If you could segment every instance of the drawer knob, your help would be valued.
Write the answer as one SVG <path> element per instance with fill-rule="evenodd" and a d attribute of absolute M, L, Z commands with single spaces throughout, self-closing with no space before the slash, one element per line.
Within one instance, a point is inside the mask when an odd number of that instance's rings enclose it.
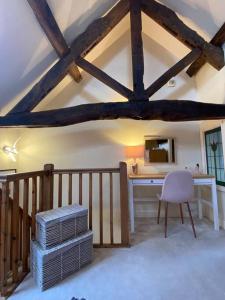
<path fill-rule="evenodd" d="M 153 180 L 149 181 L 152 183 L 155 181 Z"/>

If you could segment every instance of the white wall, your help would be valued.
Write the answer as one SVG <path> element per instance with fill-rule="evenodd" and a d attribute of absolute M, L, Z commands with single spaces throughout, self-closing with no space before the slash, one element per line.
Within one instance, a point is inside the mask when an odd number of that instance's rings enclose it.
<path fill-rule="evenodd" d="M 13 146 L 13 145 L 17 140 L 20 135 L 20 130 L 18 129 L 2 129 L 1 127 L 0 132 L 0 170 L 6 169 L 17 168 L 18 166 L 18 161 L 14 162 L 7 154 L 6 155 L 2 149 L 4 146 Z"/>
<path fill-rule="evenodd" d="M 54 163 L 56 168 L 97 167 L 117 167 L 120 160 L 124 160 L 124 145 L 144 144 L 144 135 L 160 135 L 174 137 L 176 141 L 176 151 L 177 163 L 173 165 L 153 165 L 149 167 L 143 166 L 143 161 L 139 161 L 141 172 L 152 172 L 167 171 L 173 169 L 183 169 L 187 166 L 194 167 L 196 163 L 201 163 L 201 158 L 199 132 L 199 122 L 179 123 L 173 123 L 154 121 L 114 120 L 116 121 L 105 121 L 91 122 L 63 128 L 35 129 L 22 129 L 20 133 L 21 138 L 18 144 L 19 155 L 17 164 L 19 171 L 42 169 L 45 163 Z M 159 76 L 185 55 L 188 51 L 182 44 L 178 42 L 165 31 L 144 15 L 143 22 L 143 33 L 145 64 L 145 86 L 147 87 Z M 86 58 L 125 85 L 132 89 L 130 37 L 128 16 L 120 23 L 106 39 L 95 48 L 96 49 Z M 47 96 L 35 110 L 49 109 L 63 107 L 67 107 L 84 103 L 119 101 L 124 100 L 121 96 L 82 71 L 83 81 L 78 85 L 68 76 Z M 165 86 L 152 97 L 152 101 L 159 99 L 183 99 L 196 100 L 197 96 L 194 79 L 190 79 L 184 71 L 176 78 L 176 88 Z M 144 198 L 149 191 L 141 192 L 137 190 L 136 195 Z M 18 101 L 18 95 L 12 102 Z M 36 58 L 32 57 L 32 61 Z"/>
<path fill-rule="evenodd" d="M 18 169 L 22 171 L 41 169 L 45 163 L 54 163 L 56 168 L 117 167 L 119 162 L 124 159 L 124 146 L 129 145 L 138 145 L 144 143 L 144 135 L 160 135 L 174 137 L 176 142 L 176 155 L 177 163 L 173 165 L 157 164 L 147 167 L 143 166 L 143 160 L 139 160 L 140 172 L 157 172 L 188 167 L 194 167 L 196 163 L 201 163 L 199 128 L 198 122 L 182 123 L 172 123 L 156 121 L 117 120 L 113 121 L 101 121 L 85 123 L 63 128 L 33 129 L 25 129 L 21 131 L 21 138 L 18 144 L 19 152 Z M 76 105 L 83 103 L 102 102 L 121 100 L 122 97 L 87 74 L 83 73 L 83 80 L 78 86 L 68 77 L 40 104 L 37 110 Z M 130 33 L 126 30 L 119 39 L 115 38 L 118 31 L 123 31 L 125 26 L 122 22 L 115 30 L 110 37 L 98 46 L 88 59 L 124 84 L 132 88 L 130 42 Z M 145 55 L 145 81 L 146 87 L 178 60 L 183 54 L 183 47 L 176 57 L 161 45 L 157 43 L 146 34 L 143 35 Z M 165 85 L 152 99 L 196 99 L 195 82 L 184 73 L 176 77 L 176 88 L 170 88 Z M 149 190 L 141 191 L 136 189 L 136 197 L 145 197 L 150 194 Z"/>
<path fill-rule="evenodd" d="M 201 101 L 223 104 L 225 103 L 225 68 L 218 72 L 210 66 L 207 63 L 199 72 L 196 77 L 196 83 L 198 96 L 198 100 Z M 204 132 L 211 129 L 221 126 L 222 137 L 223 141 L 223 151 L 225 155 L 225 128 L 223 120 L 219 120 L 217 121 L 207 121 L 201 123 L 200 130 L 201 144 L 202 154 L 203 168 L 206 172 L 205 152 L 204 141 Z M 225 188 L 218 185 L 217 190 L 219 202 L 219 207 L 220 223 L 225 229 Z M 212 211 L 207 209 L 205 211 L 205 215 L 212 219 Z"/>

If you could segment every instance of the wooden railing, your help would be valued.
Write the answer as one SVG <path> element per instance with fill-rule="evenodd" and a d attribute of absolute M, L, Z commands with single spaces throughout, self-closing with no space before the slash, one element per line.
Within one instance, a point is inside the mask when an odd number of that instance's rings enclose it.
<path fill-rule="evenodd" d="M 0 230 L 1 234 L 0 241 L 0 279 L 1 297 L 10 294 L 23 279 L 29 270 L 30 239 L 34 238 L 36 225 L 35 220 L 36 213 L 42 211 L 75 203 L 81 204 L 89 209 L 89 228 L 94 232 L 94 247 L 129 247 L 128 208 L 127 181 L 127 168 L 125 163 L 121 162 L 119 168 L 85 169 L 54 169 L 54 165 L 50 164 L 45 165 L 44 170 L 25 173 L 19 173 L 7 175 L 0 175 Z"/>

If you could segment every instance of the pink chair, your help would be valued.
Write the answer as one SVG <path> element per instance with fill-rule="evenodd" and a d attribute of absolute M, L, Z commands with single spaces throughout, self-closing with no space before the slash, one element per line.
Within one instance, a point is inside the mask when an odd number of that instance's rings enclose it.
<path fill-rule="evenodd" d="M 187 171 L 175 171 L 167 174 L 163 186 L 162 190 L 162 194 L 157 196 L 159 200 L 158 213 L 157 223 L 159 224 L 161 206 L 161 202 L 164 201 L 165 203 L 165 239 L 167 236 L 167 226 L 168 210 L 168 206 L 169 202 L 171 203 L 175 203 L 179 204 L 181 220 L 183 225 L 184 222 L 182 208 L 182 203 L 186 203 L 188 210 L 190 218 L 193 232 L 196 239 L 196 234 L 192 216 L 190 208 L 189 203 L 193 198 L 194 191 L 193 187 L 193 183 L 192 174 Z"/>

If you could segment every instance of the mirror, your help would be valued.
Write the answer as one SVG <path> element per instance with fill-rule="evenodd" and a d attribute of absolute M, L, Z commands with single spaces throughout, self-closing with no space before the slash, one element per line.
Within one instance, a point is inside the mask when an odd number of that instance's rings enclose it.
<path fill-rule="evenodd" d="M 145 141 L 144 156 L 145 164 L 158 163 L 175 163 L 175 147 L 174 140 L 173 138 L 163 137 L 157 137 L 145 136 Z"/>

